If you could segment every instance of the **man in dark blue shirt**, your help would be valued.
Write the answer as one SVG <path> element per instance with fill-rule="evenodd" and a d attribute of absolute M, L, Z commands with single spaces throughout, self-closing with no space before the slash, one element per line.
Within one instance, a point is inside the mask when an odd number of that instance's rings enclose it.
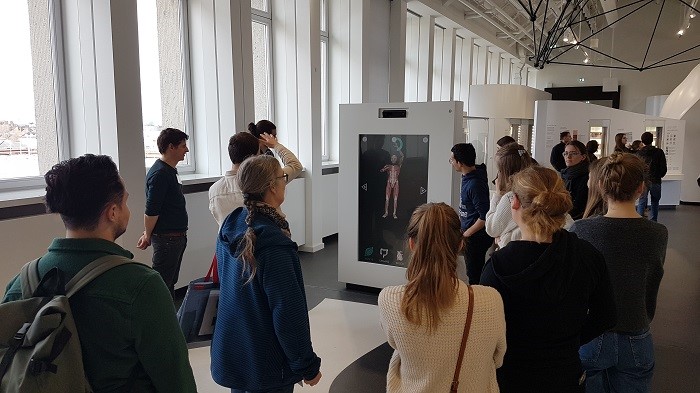
<path fill-rule="evenodd" d="M 188 219 L 185 200 L 176 167 L 179 162 L 184 160 L 186 154 L 189 150 L 186 143 L 189 136 L 180 130 L 172 128 L 162 130 L 157 140 L 158 149 L 162 156 L 150 168 L 146 177 L 146 205 L 144 219 L 145 230 L 137 244 L 138 249 L 145 250 L 149 245 L 153 244 L 153 267 L 162 277 L 172 296 L 174 292 L 174 286 L 178 280 L 182 260 L 187 242 Z"/>
<path fill-rule="evenodd" d="M 474 146 L 469 143 L 460 143 L 453 146 L 451 152 L 450 163 L 456 171 L 462 173 L 459 213 L 463 235 L 465 239 L 465 260 L 470 284 L 478 284 L 485 262 L 486 253 L 495 240 L 487 234 L 485 228 L 485 219 L 490 206 L 487 174 L 485 164 L 475 165 L 476 155 Z"/>

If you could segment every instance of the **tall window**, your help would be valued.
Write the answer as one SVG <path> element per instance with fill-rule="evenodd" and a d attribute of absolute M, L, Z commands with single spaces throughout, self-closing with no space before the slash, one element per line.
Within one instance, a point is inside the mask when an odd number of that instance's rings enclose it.
<path fill-rule="evenodd" d="M 492 69 L 491 71 L 492 65 L 493 53 L 487 49 L 486 56 L 485 78 L 485 84 L 489 84 L 492 83 L 490 79 L 491 79 L 492 75 Z"/>
<path fill-rule="evenodd" d="M 192 136 L 188 76 L 187 37 L 186 33 L 185 8 L 181 0 L 137 0 L 137 7 L 139 38 L 139 51 L 142 101 L 143 129 L 146 167 L 150 167 L 160 155 L 156 141 L 161 130 L 169 127 L 179 129 Z M 194 172 L 193 147 L 193 138 L 189 139 L 190 150 L 184 161 L 178 164 L 181 172 Z"/>
<path fill-rule="evenodd" d="M 471 72 L 471 85 L 475 85 L 478 84 L 479 66 L 480 46 L 476 44 L 473 44 L 471 58 L 472 63 Z"/>
<path fill-rule="evenodd" d="M 455 65 L 454 70 L 455 74 L 454 81 L 454 99 L 457 101 L 464 101 L 466 97 L 463 97 L 462 92 L 462 82 L 468 83 L 468 78 L 464 78 L 465 74 L 464 69 L 464 64 L 463 60 L 464 52 L 465 39 L 459 36 L 456 36 L 455 49 Z"/>
<path fill-rule="evenodd" d="M 252 36 L 254 101 L 255 117 L 256 122 L 262 119 L 273 120 L 274 116 L 273 109 L 273 96 L 271 28 L 272 22 L 268 0 L 257 0 L 252 2 Z"/>
<path fill-rule="evenodd" d="M 419 46 L 420 40 L 420 16 L 410 11 L 407 12 L 406 33 L 406 51 L 405 74 L 405 102 L 413 102 L 417 101 L 418 93 L 418 77 L 420 50 Z"/>
<path fill-rule="evenodd" d="M 328 89 L 328 51 L 329 45 L 328 22 L 328 4 L 327 0 L 320 0 L 320 15 L 321 19 L 320 24 L 321 29 L 320 36 L 321 76 L 321 134 L 322 160 L 329 160 L 330 153 L 328 105 L 329 100 Z"/>
<path fill-rule="evenodd" d="M 62 94 L 58 77 L 61 73 L 56 69 L 62 65 L 53 59 L 61 58 L 57 21 L 54 17 L 53 8 L 60 6 L 53 1 L 39 0 L 0 0 L 0 52 L 3 56 L 0 62 L 0 188 L 11 188 L 43 184 L 40 177 L 68 151 L 60 148 L 65 140 L 60 132 L 66 131 L 59 125 L 61 117 L 59 111 Z"/>
<path fill-rule="evenodd" d="M 434 45 L 433 70 L 433 89 L 432 96 L 434 101 L 441 101 L 443 71 L 444 41 L 445 28 L 435 24 Z"/>
<path fill-rule="evenodd" d="M 505 56 L 501 56 L 500 59 L 500 83 L 503 84 L 509 84 L 510 82 L 510 61 L 509 59 L 504 57 Z"/>

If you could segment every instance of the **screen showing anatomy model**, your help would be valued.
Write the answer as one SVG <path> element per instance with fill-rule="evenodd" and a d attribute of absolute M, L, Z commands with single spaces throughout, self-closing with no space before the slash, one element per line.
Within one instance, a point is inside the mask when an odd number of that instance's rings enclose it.
<path fill-rule="evenodd" d="M 427 202 L 429 135 L 359 134 L 360 149 L 359 166 L 358 231 L 358 261 L 407 267 L 409 254 L 405 236 L 410 217 L 415 208 Z"/>

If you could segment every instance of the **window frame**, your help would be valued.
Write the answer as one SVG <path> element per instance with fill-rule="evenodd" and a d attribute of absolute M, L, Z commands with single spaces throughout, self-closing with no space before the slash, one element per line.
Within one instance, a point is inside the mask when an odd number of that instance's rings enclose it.
<path fill-rule="evenodd" d="M 48 8 L 49 30 L 53 77 L 54 103 L 54 110 L 58 162 L 68 159 L 70 155 L 70 140 L 67 110 L 67 89 L 65 75 L 65 62 L 61 8 L 60 1 L 50 0 L 45 4 Z M 0 192 L 6 192 L 42 188 L 45 184 L 44 175 L 40 174 L 36 176 L 30 176 L 0 179 Z"/>
<path fill-rule="evenodd" d="M 193 100 L 191 70 L 192 66 L 190 58 L 188 0 L 178 0 L 179 16 L 179 24 L 180 62 L 182 74 L 182 95 L 184 112 L 183 119 L 184 129 L 182 130 L 188 137 L 187 143 L 189 151 L 187 165 L 181 162 L 177 164 L 176 168 L 181 175 L 191 175 L 196 173 L 196 156 L 195 131 L 193 109 Z M 151 166 L 145 166 L 145 170 L 149 170 Z M 170 125 L 161 124 L 162 128 Z M 161 98 L 161 113 L 163 103 Z M 159 63 L 159 77 L 161 72 Z M 145 140 L 142 141 L 145 149 Z M 146 125 L 142 123 L 142 128 Z"/>
<path fill-rule="evenodd" d="M 272 16 L 271 11 L 264 11 L 251 7 L 251 35 L 252 33 L 252 23 L 258 23 L 267 27 L 267 40 L 268 82 L 268 116 L 267 120 L 275 122 L 275 106 L 274 93 L 275 87 L 274 78 L 273 35 Z M 268 10 L 270 10 L 270 4 L 269 0 L 266 0 Z M 253 109 L 255 113 L 255 97 L 253 97 Z M 253 94 L 255 94 L 254 87 L 253 85 Z M 255 119 L 256 122 L 262 119 Z"/>

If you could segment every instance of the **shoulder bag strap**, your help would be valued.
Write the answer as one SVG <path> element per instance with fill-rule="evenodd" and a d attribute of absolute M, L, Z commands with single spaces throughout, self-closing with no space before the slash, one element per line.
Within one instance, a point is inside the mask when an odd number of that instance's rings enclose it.
<path fill-rule="evenodd" d="M 137 263 L 132 260 L 123 256 L 113 255 L 108 255 L 99 258 L 90 263 L 78 272 L 65 286 L 66 292 L 66 296 L 70 297 L 81 289 L 90 282 L 105 272 L 113 268 L 124 264 Z"/>
<path fill-rule="evenodd" d="M 38 287 L 40 282 L 40 279 L 38 271 L 38 264 L 40 257 L 25 264 L 22 268 L 20 274 L 20 281 L 22 292 L 22 298 L 25 299 L 31 298 Z"/>
<path fill-rule="evenodd" d="M 452 393 L 456 393 L 458 389 L 459 381 L 459 376 L 464 355 L 467 340 L 468 340 L 469 333 L 473 315 L 474 297 L 472 286 L 468 285 L 469 298 L 469 302 L 466 322 L 464 328 L 459 355 L 450 391 Z"/>

